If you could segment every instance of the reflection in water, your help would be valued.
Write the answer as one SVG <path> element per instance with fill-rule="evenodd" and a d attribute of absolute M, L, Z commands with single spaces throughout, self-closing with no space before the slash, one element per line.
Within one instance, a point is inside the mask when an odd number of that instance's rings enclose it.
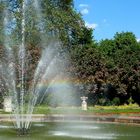
<path fill-rule="evenodd" d="M 60 122 L 62 123 L 54 122 L 56 123 L 35 123 L 32 125 L 32 129 L 30 130 L 29 135 L 25 136 L 19 137 L 15 131 L 16 130 L 12 128 L 7 125 L 0 125 L 0 140 L 130 140 L 134 139 L 135 140 L 139 140 L 140 136 L 139 129 L 140 131 L 140 126 L 134 126 L 118 124 L 108 124 L 88 123 L 65 123 Z"/>
<path fill-rule="evenodd" d="M 0 129 L 3 129 L 1 128 L 5 129 L 14 128 L 13 126 L 4 125 L 0 125 Z"/>
<path fill-rule="evenodd" d="M 51 133 L 55 136 L 65 136 L 75 138 L 89 139 L 93 139 L 91 140 L 96 139 L 96 140 L 99 139 L 106 140 L 104 139 L 108 140 L 112 139 L 110 140 L 116 139 L 116 138 L 115 134 L 103 134 L 99 135 L 93 134 L 95 135 L 91 134 L 87 135 L 88 134 L 79 134 L 81 133 L 78 134 L 74 133 L 76 134 L 69 132 L 70 133 L 66 132 L 59 131 L 55 131 Z"/>

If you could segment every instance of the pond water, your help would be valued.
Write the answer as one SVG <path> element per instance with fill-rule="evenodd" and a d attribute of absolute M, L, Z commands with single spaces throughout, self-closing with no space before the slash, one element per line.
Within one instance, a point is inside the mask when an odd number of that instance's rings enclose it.
<path fill-rule="evenodd" d="M 34 123 L 29 133 L 29 135 L 25 136 L 17 136 L 17 134 L 16 130 L 12 128 L 12 126 L 9 127 L 9 124 L 0 124 L 0 140 L 133 140 L 139 140 L 140 138 L 140 126 L 136 126 L 120 124 L 113 124 L 93 123 L 89 122 L 83 123 L 59 123 L 61 122 L 57 123 L 56 122 L 54 123 Z"/>

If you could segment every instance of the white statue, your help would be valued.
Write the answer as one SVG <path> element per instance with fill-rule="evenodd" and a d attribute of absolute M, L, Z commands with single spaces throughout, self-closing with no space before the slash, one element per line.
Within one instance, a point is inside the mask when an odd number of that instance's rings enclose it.
<path fill-rule="evenodd" d="M 3 108 L 5 112 L 12 112 L 12 98 L 8 96 L 7 95 L 4 99 L 4 104 L 3 102 L 4 107 L 5 108 Z"/>
<path fill-rule="evenodd" d="M 81 103 L 82 110 L 87 110 L 87 104 L 86 100 L 89 98 L 84 96 L 82 98 L 81 96 L 82 104 Z"/>

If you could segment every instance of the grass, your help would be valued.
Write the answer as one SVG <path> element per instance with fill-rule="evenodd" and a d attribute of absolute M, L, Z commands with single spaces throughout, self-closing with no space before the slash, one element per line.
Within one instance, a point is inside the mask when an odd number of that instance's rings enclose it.
<path fill-rule="evenodd" d="M 43 106 L 37 106 L 34 111 L 34 114 L 64 114 L 68 113 L 81 114 L 123 114 L 134 113 L 138 113 L 136 114 L 140 113 L 140 108 L 139 106 L 135 104 L 130 104 L 132 105 L 115 106 L 93 106 L 95 107 L 91 106 L 87 108 L 89 109 L 86 111 L 84 111 L 80 108 L 82 107 L 58 107 L 54 108 Z"/>
<path fill-rule="evenodd" d="M 130 105 L 114 106 L 89 106 L 87 111 L 84 111 L 80 108 L 82 107 L 57 107 L 55 108 L 49 107 L 46 105 L 36 106 L 34 110 L 34 114 L 86 114 L 84 115 L 94 114 L 92 115 L 97 114 L 101 115 L 104 114 L 138 114 L 140 117 L 140 107 L 136 104 L 130 104 Z M 8 113 L 4 112 L 1 108 L 0 113 L 1 114 L 6 114 Z"/>
<path fill-rule="evenodd" d="M 0 114 L 10 114 L 8 113 L 3 111 L 5 110 L 1 109 L 0 110 Z"/>

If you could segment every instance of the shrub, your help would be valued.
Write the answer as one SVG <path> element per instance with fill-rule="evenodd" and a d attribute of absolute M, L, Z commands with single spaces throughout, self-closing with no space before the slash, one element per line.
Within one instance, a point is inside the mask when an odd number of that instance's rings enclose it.
<path fill-rule="evenodd" d="M 120 99 L 118 97 L 114 97 L 116 98 L 113 98 L 112 103 L 112 105 L 120 105 Z"/>

